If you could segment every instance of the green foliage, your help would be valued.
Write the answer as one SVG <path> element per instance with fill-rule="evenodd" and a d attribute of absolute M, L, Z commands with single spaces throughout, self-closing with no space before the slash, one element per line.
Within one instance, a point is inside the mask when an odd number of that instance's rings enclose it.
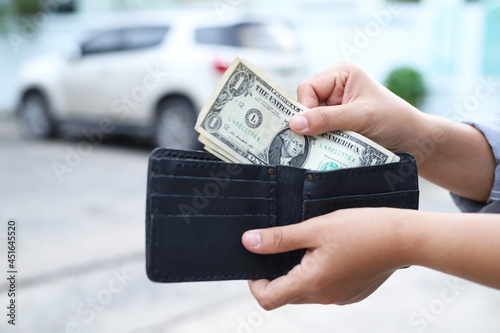
<path fill-rule="evenodd" d="M 41 9 L 39 0 L 13 0 L 11 1 L 15 11 L 18 15 L 26 15 L 33 14 L 37 13 Z"/>
<path fill-rule="evenodd" d="M 2 34 L 5 33 L 6 28 L 8 24 L 9 16 L 9 2 L 0 4 L 0 37 L 2 37 Z"/>
<path fill-rule="evenodd" d="M 55 0 L 10 0 L 3 2 L 0 0 L 0 37 L 8 31 L 12 31 L 18 29 L 23 24 L 22 19 L 33 21 L 33 16 L 40 12 L 67 13 L 73 13 L 76 9 L 76 0 L 57 1 Z"/>
<path fill-rule="evenodd" d="M 415 69 L 408 67 L 400 67 L 391 71 L 385 83 L 386 87 L 394 93 L 416 107 L 418 107 L 425 97 L 426 91 L 422 75 Z"/>

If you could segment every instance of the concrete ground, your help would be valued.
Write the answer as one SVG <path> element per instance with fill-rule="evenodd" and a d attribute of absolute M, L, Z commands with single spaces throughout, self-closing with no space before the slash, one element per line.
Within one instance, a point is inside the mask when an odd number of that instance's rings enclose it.
<path fill-rule="evenodd" d="M 0 308 L 0 332 L 47 333 L 77 332 L 108 333 L 225 332 L 359 332 L 402 333 L 427 332 L 500 332 L 500 292 L 423 268 L 415 267 L 398 271 L 368 299 L 360 303 L 343 307 L 311 305 L 287 306 L 272 312 L 264 312 L 252 298 L 245 281 L 168 284 L 157 284 L 149 281 L 145 273 L 144 250 L 146 172 L 149 149 L 143 146 L 109 142 L 91 146 L 84 156 L 73 156 L 83 138 L 44 142 L 30 142 L 20 139 L 12 121 L 0 120 Z M 17 326 L 7 325 L 6 242 L 7 221 L 12 218 L 17 220 L 18 254 Z M 447 192 L 421 180 L 421 210 L 456 212 Z"/>

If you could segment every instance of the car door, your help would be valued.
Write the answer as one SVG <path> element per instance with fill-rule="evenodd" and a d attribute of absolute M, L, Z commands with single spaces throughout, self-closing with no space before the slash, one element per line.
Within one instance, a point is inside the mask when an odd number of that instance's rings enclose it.
<path fill-rule="evenodd" d="M 151 87 L 143 82 L 148 82 L 147 77 L 152 70 L 157 53 L 156 49 L 165 36 L 168 27 L 141 26 L 143 27 L 123 28 L 103 33 L 88 41 L 82 45 L 82 56 L 65 75 L 65 86 L 68 102 L 76 117 L 97 120 L 105 117 L 119 123 L 132 123 L 143 122 L 150 115 L 146 114 L 145 106 L 152 93 L 147 89 Z"/>
<path fill-rule="evenodd" d="M 83 43 L 81 47 L 81 57 L 73 60 L 67 67 L 63 74 L 62 87 L 70 113 L 75 118 L 86 120 L 94 120 L 99 117 L 103 117 L 107 115 L 112 98 L 117 94 L 120 89 L 116 84 L 118 80 L 115 77 L 115 64 L 121 50 L 121 30 L 112 30 L 98 34 L 92 38 Z"/>
<path fill-rule="evenodd" d="M 164 69 L 158 67 L 165 61 L 161 46 L 168 30 L 167 26 L 143 26 L 141 27 L 127 28 L 122 31 L 122 51 L 114 64 L 115 76 L 121 79 L 119 91 L 116 91 L 111 102 L 111 116 L 119 122 L 126 122 L 138 125 L 144 125 L 149 124 L 152 113 L 151 107 L 158 94 L 158 90 L 165 79 Z"/>

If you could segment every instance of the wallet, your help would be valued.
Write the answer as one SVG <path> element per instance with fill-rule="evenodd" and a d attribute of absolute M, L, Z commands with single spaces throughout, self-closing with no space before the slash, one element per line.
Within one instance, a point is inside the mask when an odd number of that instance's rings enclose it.
<path fill-rule="evenodd" d="M 397 153 L 401 161 L 389 164 L 328 171 L 312 171 L 295 167 L 225 163 L 207 152 L 156 148 L 149 157 L 146 212 L 146 268 L 149 279 L 156 282 L 175 282 L 275 278 L 285 274 L 300 262 L 305 250 L 297 250 L 279 254 L 262 255 L 249 252 L 242 246 L 241 235 L 247 230 L 289 225 L 340 209 L 359 207 L 387 207 L 417 209 L 419 196 L 417 166 L 414 158 L 409 153 Z"/>

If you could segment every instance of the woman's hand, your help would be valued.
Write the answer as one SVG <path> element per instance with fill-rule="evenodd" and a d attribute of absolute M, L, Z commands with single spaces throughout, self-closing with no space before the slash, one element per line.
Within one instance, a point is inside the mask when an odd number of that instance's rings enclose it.
<path fill-rule="evenodd" d="M 391 150 L 398 150 L 411 151 L 410 143 L 418 135 L 418 131 L 423 120 L 419 111 L 384 87 L 355 64 L 347 62 L 343 62 L 312 77 L 301 84 L 297 91 L 299 101 L 310 109 L 300 115 L 292 117 L 290 124 L 291 129 L 297 133 L 305 135 L 313 135 L 332 130 L 352 130 L 368 137 L 383 146 Z"/>
<path fill-rule="evenodd" d="M 443 118 L 426 114 L 421 112 L 385 88 L 354 63 L 344 62 L 320 73 L 298 86 L 298 100 L 310 109 L 291 118 L 290 127 L 294 132 L 304 135 L 314 135 L 333 130 L 352 130 L 361 134 L 392 151 L 404 151 L 412 153 L 416 160 L 421 176 L 455 193 L 479 202 L 486 202 L 491 194 L 496 164 L 491 148 L 481 132 L 468 125 L 456 123 Z"/>
<path fill-rule="evenodd" d="M 375 291 L 397 268 L 407 265 L 404 256 L 404 244 L 399 236 L 402 221 L 407 221 L 408 217 L 413 211 L 384 208 L 362 208 L 341 210 L 305 221 L 295 225 L 250 231 L 243 235 L 243 244 L 249 251 L 260 254 L 279 253 L 299 249 L 307 249 L 300 264 L 295 267 L 286 275 L 271 281 L 267 280 L 249 281 L 250 287 L 252 293 L 262 307 L 268 310 L 290 303 L 346 304 L 360 301 Z"/>
<path fill-rule="evenodd" d="M 243 234 L 242 241 L 246 249 L 257 254 L 267 254 L 280 253 L 298 249 L 307 249 L 300 263 L 285 275 L 271 281 L 264 279 L 249 282 L 251 292 L 262 307 L 268 310 L 288 304 L 315 303 L 326 304 L 347 304 L 357 302 L 369 296 L 398 268 L 411 265 L 419 265 L 500 289 L 500 243 L 497 238 L 500 233 L 499 218 L 497 214 L 463 214 L 424 212 L 404 209 L 384 208 L 355 208 L 340 210 L 293 225 L 248 231 Z"/>

